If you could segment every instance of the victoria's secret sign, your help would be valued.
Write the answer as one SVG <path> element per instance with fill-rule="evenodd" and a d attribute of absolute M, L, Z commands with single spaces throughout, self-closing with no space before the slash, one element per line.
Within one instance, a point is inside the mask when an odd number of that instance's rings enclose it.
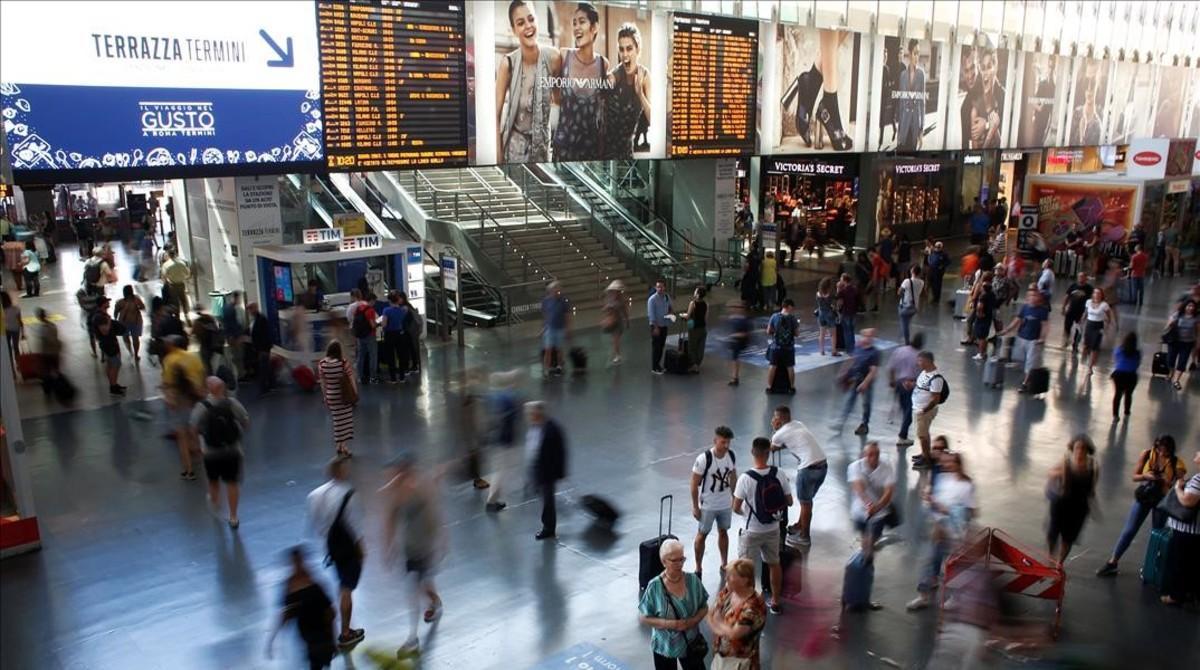
<path fill-rule="evenodd" d="M 839 163 L 829 163 L 813 161 L 782 161 L 774 160 L 770 166 L 767 172 L 787 174 L 820 175 L 840 176 L 846 174 L 846 165 Z"/>
<path fill-rule="evenodd" d="M 895 174 L 922 174 L 935 173 L 939 172 L 942 167 L 940 163 L 913 163 L 911 164 L 897 164 L 895 167 Z"/>

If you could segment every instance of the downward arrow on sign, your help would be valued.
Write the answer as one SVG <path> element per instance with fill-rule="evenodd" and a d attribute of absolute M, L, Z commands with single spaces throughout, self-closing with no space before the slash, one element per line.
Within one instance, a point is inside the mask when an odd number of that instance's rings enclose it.
<path fill-rule="evenodd" d="M 276 60 L 270 60 L 265 64 L 269 67 L 294 67 L 294 62 L 293 41 L 291 37 L 287 37 L 286 42 L 286 50 L 281 48 L 264 29 L 260 29 L 259 34 L 271 49 L 280 57 Z"/>

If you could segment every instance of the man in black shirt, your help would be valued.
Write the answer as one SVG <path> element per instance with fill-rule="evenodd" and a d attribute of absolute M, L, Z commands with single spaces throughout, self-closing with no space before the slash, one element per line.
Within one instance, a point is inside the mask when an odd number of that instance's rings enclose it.
<path fill-rule="evenodd" d="M 121 366 L 121 357 L 120 338 L 126 334 L 126 329 L 122 324 L 112 319 L 108 312 L 110 302 L 108 298 L 101 298 L 98 308 L 92 317 L 92 328 L 105 365 L 106 375 L 109 381 L 110 393 L 114 395 L 124 395 L 126 388 L 117 383 L 119 373 Z"/>
<path fill-rule="evenodd" d="M 1092 296 L 1094 288 L 1088 281 L 1087 273 L 1079 272 L 1075 282 L 1068 287 L 1062 306 L 1062 312 L 1065 316 L 1063 336 L 1063 349 L 1067 346 L 1068 340 L 1071 340 L 1073 353 L 1077 352 L 1081 334 L 1079 327 L 1080 322 L 1084 315 L 1086 302 Z"/>

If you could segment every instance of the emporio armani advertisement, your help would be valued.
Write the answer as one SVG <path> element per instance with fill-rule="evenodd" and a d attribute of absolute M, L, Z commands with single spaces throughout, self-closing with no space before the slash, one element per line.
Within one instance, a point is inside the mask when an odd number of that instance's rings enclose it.
<path fill-rule="evenodd" d="M 1064 117 L 1068 89 L 1069 59 L 1053 54 L 1028 52 L 1024 54 L 1019 96 L 1020 103 L 1017 112 L 1015 141 L 1010 145 L 1022 148 L 1053 147 L 1062 145 Z"/>
<path fill-rule="evenodd" d="M 960 45 L 954 65 L 955 95 L 951 102 L 946 149 L 972 149 L 999 148 L 1005 141 L 1005 115 L 1010 53 L 1006 50 L 980 46 Z"/>
<path fill-rule="evenodd" d="M 1076 60 L 1071 88 L 1071 98 L 1067 107 L 1066 134 L 1066 146 L 1096 146 L 1102 143 L 1104 122 L 1108 109 L 1109 83 L 1112 61 L 1089 58 L 1081 58 Z"/>

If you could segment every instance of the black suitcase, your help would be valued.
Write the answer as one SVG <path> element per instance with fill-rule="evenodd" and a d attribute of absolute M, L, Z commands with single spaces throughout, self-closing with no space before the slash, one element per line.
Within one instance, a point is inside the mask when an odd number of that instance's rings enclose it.
<path fill-rule="evenodd" d="M 689 360 L 686 351 L 682 351 L 675 349 L 668 349 L 664 354 L 664 368 L 667 373 L 674 374 L 684 375 L 688 374 L 689 366 Z"/>
<path fill-rule="evenodd" d="M 610 529 L 614 526 L 620 516 L 620 512 L 609 502 L 600 496 L 589 494 L 581 497 L 580 504 L 587 512 L 593 516 L 598 523 Z"/>
<path fill-rule="evenodd" d="M 679 539 L 671 533 L 671 516 L 673 512 L 673 495 L 665 495 L 660 500 L 660 507 L 659 530 L 657 537 L 641 542 L 639 546 L 639 598 L 644 591 L 649 582 L 663 572 L 663 567 L 659 553 L 659 549 L 662 542 L 668 539 Z M 663 510 L 667 508 L 667 533 L 663 533 Z"/>
<path fill-rule="evenodd" d="M 1167 353 L 1163 351 L 1155 352 L 1152 358 L 1151 372 L 1153 377 L 1162 376 L 1169 377 L 1170 370 Z"/>
<path fill-rule="evenodd" d="M 1030 371 L 1028 384 L 1027 393 L 1031 395 L 1040 395 L 1048 392 L 1050 384 L 1050 372 L 1048 368 L 1040 367 Z"/>
<path fill-rule="evenodd" d="M 49 391 L 52 393 L 57 401 L 65 405 L 69 405 L 73 403 L 77 395 L 77 389 L 63 374 L 58 374 L 45 382 Z"/>
<path fill-rule="evenodd" d="M 834 350 L 845 351 L 846 347 L 844 334 L 844 330 L 839 322 L 835 323 L 834 332 Z"/>
<path fill-rule="evenodd" d="M 573 370 L 577 373 L 585 372 L 587 367 L 587 353 L 582 347 L 574 347 L 569 350 L 568 354 Z"/>

